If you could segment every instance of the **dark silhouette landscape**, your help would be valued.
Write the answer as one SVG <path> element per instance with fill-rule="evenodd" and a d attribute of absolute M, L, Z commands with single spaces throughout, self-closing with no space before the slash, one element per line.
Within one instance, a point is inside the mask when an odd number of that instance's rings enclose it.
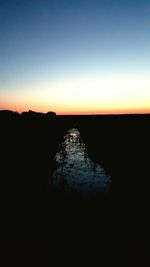
<path fill-rule="evenodd" d="M 149 246 L 149 227 L 150 221 L 149 217 L 150 203 L 150 175 L 149 160 L 150 142 L 149 138 L 150 134 L 150 114 L 140 115 L 141 114 L 130 115 L 89 115 L 85 116 L 79 115 L 57 116 L 53 111 L 46 114 L 31 111 L 20 113 L 5 110 L 0 112 L 1 138 L 1 165 L 0 169 L 2 205 L 1 214 L 4 238 L 18 238 L 21 236 L 24 238 L 34 236 L 38 232 L 38 236 L 42 236 L 43 232 L 50 233 L 51 229 L 55 229 L 63 226 L 82 227 L 94 227 L 98 233 L 98 229 L 102 229 L 108 235 L 109 229 L 126 229 L 130 238 L 129 252 L 132 247 L 132 255 L 139 253 L 141 258 Z M 55 160 L 56 153 L 60 150 L 60 146 L 68 130 L 73 128 L 77 128 L 85 145 L 85 149 L 88 156 L 95 164 L 100 164 L 111 177 L 111 185 L 107 196 L 100 193 L 94 199 L 90 195 L 85 198 L 77 190 L 67 192 L 61 188 L 56 188 L 51 184 L 52 175 L 57 167 L 57 163 Z M 70 169 L 75 168 L 71 164 Z"/>
<path fill-rule="evenodd" d="M 0 238 L 2 247 L 0 258 L 0 267 L 26 267 L 30 266 L 51 267 L 59 266 L 122 267 L 150 267 L 150 162 L 149 158 L 150 148 L 150 81 L 149 77 L 150 49 L 149 27 L 150 23 L 150 0 L 140 0 L 0 0 L 0 197 Z"/>

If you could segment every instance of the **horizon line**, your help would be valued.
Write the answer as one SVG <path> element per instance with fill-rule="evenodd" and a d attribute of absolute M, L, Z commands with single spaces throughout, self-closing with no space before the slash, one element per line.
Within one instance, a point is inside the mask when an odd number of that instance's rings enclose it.
<path fill-rule="evenodd" d="M 45 114 L 49 112 L 53 112 L 57 115 L 55 116 L 91 116 L 106 115 L 104 116 L 111 115 L 150 115 L 150 111 L 148 112 L 144 111 L 146 112 L 135 112 L 137 111 L 133 112 L 99 112 L 95 113 L 87 112 L 88 113 L 83 112 L 79 113 L 80 112 L 76 113 L 70 113 L 60 112 L 56 112 L 51 110 L 51 111 L 48 110 L 47 112 L 37 111 L 29 109 L 30 110 L 24 111 L 18 111 L 10 109 L 0 109 L 0 111 L 7 111 L 16 112 L 20 114 L 22 114 L 24 112 L 35 111 L 33 112 L 41 113 Z"/>

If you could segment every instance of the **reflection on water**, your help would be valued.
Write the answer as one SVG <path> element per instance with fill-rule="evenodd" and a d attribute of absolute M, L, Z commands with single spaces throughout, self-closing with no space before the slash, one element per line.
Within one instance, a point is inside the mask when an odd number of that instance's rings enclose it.
<path fill-rule="evenodd" d="M 56 154 L 55 159 L 58 164 L 57 168 L 54 172 L 51 180 L 52 184 L 60 189 L 60 188 L 64 191 L 75 191 L 79 192 L 83 195 L 90 195 L 94 196 L 101 192 L 106 193 L 109 191 L 110 184 L 111 180 L 109 175 L 107 175 L 104 169 L 98 164 L 93 162 L 87 155 L 85 149 L 85 145 L 81 139 L 79 131 L 74 128 L 68 131 L 67 135 L 64 136 L 64 140 L 60 146 L 60 151 Z"/>

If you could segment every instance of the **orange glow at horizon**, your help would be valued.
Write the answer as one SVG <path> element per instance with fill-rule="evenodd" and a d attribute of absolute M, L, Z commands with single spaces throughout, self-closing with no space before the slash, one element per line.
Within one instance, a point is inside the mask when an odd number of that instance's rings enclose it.
<path fill-rule="evenodd" d="M 91 109 L 87 106 L 86 110 L 84 106 L 83 107 L 70 107 L 64 106 L 60 108 L 55 108 L 50 105 L 48 106 L 36 105 L 32 104 L 22 105 L 21 106 L 17 105 L 13 105 L 9 104 L 11 105 L 4 105 L 0 106 L 0 110 L 10 110 L 15 111 L 20 113 L 26 111 L 31 110 L 39 112 L 47 113 L 48 111 L 52 111 L 56 113 L 58 115 L 76 115 L 97 114 L 132 114 L 139 113 L 143 114 L 150 113 L 150 106 L 144 107 L 144 105 L 141 107 L 131 107 L 133 106 L 127 107 L 119 107 L 115 106 L 111 108 L 110 106 L 107 108 L 101 107 L 101 104 L 99 108 L 98 107 L 98 106 L 91 108 Z"/>
<path fill-rule="evenodd" d="M 1 110 L 11 110 L 15 112 L 21 113 L 25 111 L 34 110 L 32 111 L 47 113 L 48 111 L 52 111 L 56 113 L 58 115 L 96 115 L 100 114 L 104 115 L 111 114 L 150 114 L 150 109 L 149 107 L 145 108 L 138 108 L 120 109 L 105 109 L 85 110 L 71 110 L 67 109 L 61 110 L 51 109 L 50 107 L 44 108 L 46 107 L 41 107 L 29 105 L 28 106 L 21 107 L 14 105 L 15 106 L 8 105 L 10 106 L 4 106 L 0 107 Z"/>
<path fill-rule="evenodd" d="M 41 112 L 53 111 L 57 114 L 116 114 L 139 113 L 150 113 L 150 83 L 148 75 L 128 75 L 116 76 L 113 75 L 104 77 L 95 76 L 93 77 L 85 77 L 76 80 L 72 79 L 68 81 L 58 81 L 54 83 L 40 84 L 35 88 L 31 89 L 22 88 L 22 90 L 16 90 L 11 93 L 4 92 L 0 100 L 0 109 L 8 109 L 20 112 L 24 111 L 33 110 Z"/>

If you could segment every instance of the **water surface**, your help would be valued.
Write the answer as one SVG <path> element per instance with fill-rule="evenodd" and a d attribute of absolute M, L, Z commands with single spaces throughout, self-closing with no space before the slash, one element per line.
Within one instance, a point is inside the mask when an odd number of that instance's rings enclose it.
<path fill-rule="evenodd" d="M 80 133 L 77 129 L 73 128 L 67 131 L 69 132 L 64 136 L 64 141 L 60 145 L 60 151 L 56 154 L 55 159 L 57 163 L 57 167 L 52 176 L 51 181 L 54 186 L 64 191 L 72 192 L 72 191 L 80 193 L 85 196 L 96 196 L 101 193 L 105 194 L 109 192 L 111 180 L 110 174 L 109 176 L 101 165 L 94 162 L 90 159 L 86 152 L 85 145 L 80 137 Z"/>

